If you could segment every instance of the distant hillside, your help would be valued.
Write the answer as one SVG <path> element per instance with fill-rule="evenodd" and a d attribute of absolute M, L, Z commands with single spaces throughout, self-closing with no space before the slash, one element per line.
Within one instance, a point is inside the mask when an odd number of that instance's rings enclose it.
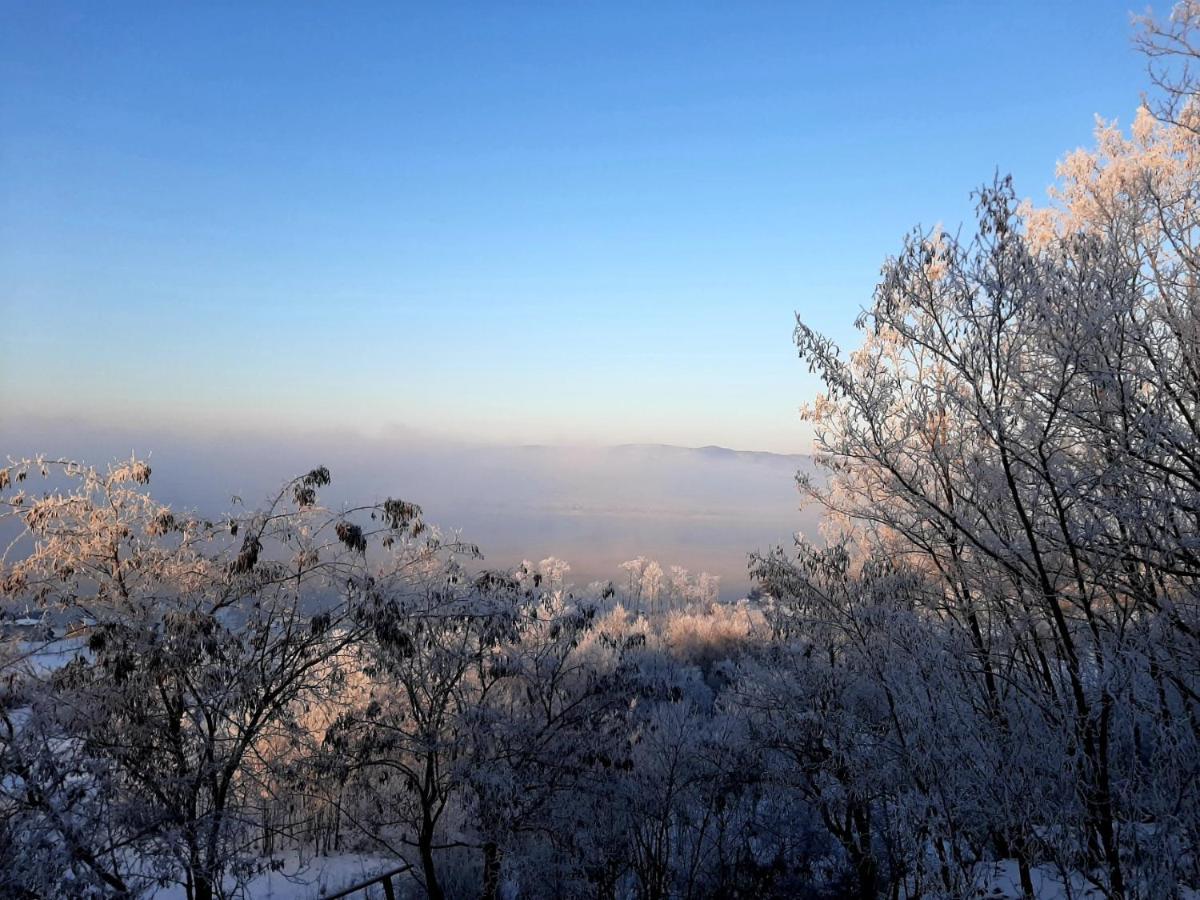
<path fill-rule="evenodd" d="M 684 454 L 694 456 L 701 456 L 714 459 L 734 459 L 744 461 L 755 461 L 770 464 L 784 459 L 794 465 L 805 465 L 810 458 L 806 455 L 798 454 L 781 454 L 764 451 L 733 449 L 715 445 L 711 445 L 695 448 L 663 444 L 622 444 L 612 447 L 616 452 L 629 451 L 660 452 L 666 455 L 675 455 Z"/>

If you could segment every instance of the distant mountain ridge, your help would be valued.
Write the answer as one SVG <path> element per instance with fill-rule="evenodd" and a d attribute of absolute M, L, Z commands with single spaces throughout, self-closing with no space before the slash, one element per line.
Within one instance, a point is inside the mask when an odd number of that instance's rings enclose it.
<path fill-rule="evenodd" d="M 672 454 L 688 454 L 702 456 L 713 459 L 724 459 L 748 461 L 753 460 L 773 462 L 786 461 L 790 463 L 801 464 L 811 461 L 811 455 L 800 453 L 782 453 L 771 451 L 736 449 L 711 444 L 698 447 L 654 442 L 633 442 L 589 447 L 577 447 L 566 444 L 531 444 L 519 445 L 520 449 L 550 452 L 573 450 L 597 453 L 611 451 L 631 453 L 638 452 L 668 456 Z"/>
<path fill-rule="evenodd" d="M 634 449 L 661 450 L 667 452 L 683 452 L 697 454 L 712 458 L 722 458 L 742 460 L 785 461 L 800 463 L 811 459 L 811 455 L 795 453 L 786 454 L 770 451 L 733 449 L 718 445 L 706 445 L 699 447 L 692 447 L 668 444 L 652 443 L 631 443 L 614 445 L 612 449 L 621 450 L 628 448 Z"/>

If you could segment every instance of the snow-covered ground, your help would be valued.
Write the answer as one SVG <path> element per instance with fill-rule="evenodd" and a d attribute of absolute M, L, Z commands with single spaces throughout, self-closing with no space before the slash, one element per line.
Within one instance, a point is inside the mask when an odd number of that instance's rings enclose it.
<path fill-rule="evenodd" d="M 260 874 L 247 885 L 246 896 L 271 900 L 315 900 L 395 867 L 395 860 L 374 856 L 350 854 L 330 857 L 308 857 L 302 860 L 293 855 L 286 858 L 284 870 Z M 1051 867 L 1040 866 L 1031 871 L 1036 900 L 1097 900 L 1104 896 L 1104 892 L 1080 875 L 1072 877 L 1068 888 L 1060 872 Z M 979 866 L 973 897 L 989 900 L 1023 900 L 1017 864 L 1012 859 Z M 159 890 L 153 900 L 184 900 L 185 894 L 182 885 Z M 403 874 L 395 879 L 398 896 L 408 896 L 416 885 Z M 383 897 L 382 888 L 377 885 L 371 891 L 369 898 Z M 1182 895 L 1191 900 L 1200 900 L 1200 893 L 1189 892 Z M 355 900 L 369 895 L 355 894 Z"/>
<path fill-rule="evenodd" d="M 1057 868 L 1049 866 L 1037 866 L 1032 868 L 1030 874 L 1036 900 L 1097 900 L 1106 896 L 1105 892 L 1093 882 L 1078 873 L 1073 873 L 1068 882 Z M 997 862 L 981 865 L 976 869 L 976 888 L 972 896 L 989 900 L 1023 900 L 1018 866 L 1015 860 L 1002 860 Z M 1200 900 L 1200 893 L 1184 889 L 1180 896 L 1186 900 Z"/>
<path fill-rule="evenodd" d="M 45 673 L 62 667 L 82 652 L 86 652 L 86 636 L 61 637 L 50 640 L 32 641 L 21 641 L 14 646 L 14 654 L 28 669 L 35 673 Z"/>
<path fill-rule="evenodd" d="M 1103 892 L 1084 877 L 1077 875 L 1071 878 L 1069 891 L 1060 872 L 1050 867 L 1041 866 L 1031 869 L 1031 879 L 1037 900 L 1087 900 L 1104 897 Z M 976 872 L 978 888 L 976 896 L 993 900 L 1017 900 L 1024 897 L 1021 888 L 1018 866 L 1015 860 L 1005 860 L 980 866 Z"/>
<path fill-rule="evenodd" d="M 397 864 L 394 859 L 366 855 L 352 854 L 324 857 L 301 857 L 291 854 L 283 857 L 284 865 L 283 870 L 261 873 L 246 886 L 246 896 L 260 900 L 315 900 L 381 873 L 395 868 Z M 158 890 L 154 895 L 154 900 L 185 900 L 185 890 L 181 884 Z M 381 886 L 374 886 L 370 898 L 383 897 Z M 398 888 L 405 886 L 406 876 L 396 878 Z M 352 900 L 359 900 L 366 895 L 360 892 Z M 405 895 L 402 890 L 396 893 Z"/>

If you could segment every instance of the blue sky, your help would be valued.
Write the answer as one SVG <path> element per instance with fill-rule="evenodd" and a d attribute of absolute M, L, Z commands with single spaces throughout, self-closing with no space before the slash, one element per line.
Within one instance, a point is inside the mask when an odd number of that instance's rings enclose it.
<path fill-rule="evenodd" d="M 1128 2 L 882 3 L 77 4 L 0 2 L 0 415 L 17 427 L 22 416 L 84 417 L 131 425 L 295 431 L 318 428 L 374 433 L 406 429 L 500 442 L 662 442 L 804 452 L 808 440 L 795 409 L 817 389 L 790 344 L 795 311 L 847 344 L 883 261 L 913 225 L 957 224 L 970 216 L 969 192 L 998 170 L 1014 174 L 1020 194 L 1041 198 L 1063 153 L 1089 143 L 1095 113 L 1128 122 L 1146 78 L 1132 47 Z"/>

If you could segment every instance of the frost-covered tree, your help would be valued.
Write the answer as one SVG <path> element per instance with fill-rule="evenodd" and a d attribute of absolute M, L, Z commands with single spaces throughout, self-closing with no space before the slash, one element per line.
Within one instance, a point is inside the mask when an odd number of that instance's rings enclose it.
<path fill-rule="evenodd" d="M 1199 744 L 1200 603 L 1196 549 L 1200 544 L 1200 379 L 1197 233 L 1200 145 L 1189 123 L 1196 104 L 1194 83 L 1184 76 L 1168 99 L 1169 122 L 1139 111 L 1130 138 L 1102 123 L 1096 151 L 1072 154 L 1060 167 L 1054 205 L 1042 211 L 1019 205 L 1009 181 L 1001 180 L 978 194 L 978 229 L 966 238 L 917 231 L 886 265 L 873 301 L 858 320 L 864 342 L 848 356 L 801 321 L 795 332 L 801 355 L 821 375 L 827 389 L 806 411 L 831 482 L 803 487 L 830 512 L 831 533 L 849 535 L 863 571 L 899 559 L 925 586 L 906 600 L 926 641 L 946 654 L 943 670 L 901 665 L 903 646 L 890 641 L 862 652 L 884 664 L 874 682 L 885 694 L 893 755 L 915 791 L 939 816 L 920 831 L 948 864 L 982 857 L 985 836 L 994 855 L 1018 858 L 1027 891 L 1030 862 L 1050 862 L 1088 875 L 1111 896 L 1164 896 L 1194 879 Z M 813 556 L 802 549 L 798 563 L 777 560 L 764 572 L 784 597 L 821 595 Z M 961 780 L 929 782 L 930 767 L 969 744 L 993 758 L 996 767 Z M 1196 20 L 1194 4 L 1182 4 L 1173 20 L 1171 41 L 1190 40 Z M 1020 741 L 1041 740 L 1063 775 L 1020 752 Z M 861 628 L 848 597 L 828 614 L 842 630 Z M 973 836 L 959 826 L 973 805 L 987 833 Z M 911 703 L 936 712 L 921 725 L 905 726 Z M 780 635 L 812 634 L 813 622 L 779 623 Z M 890 808 L 882 794 L 865 805 L 874 812 Z M 1147 38 L 1170 50 L 1163 30 Z M 1041 810 L 1022 801 L 1032 795 L 1046 800 Z"/>
<path fill-rule="evenodd" d="M 438 566 L 438 546 L 425 535 L 417 507 L 398 501 L 335 513 L 317 506 L 317 489 L 330 481 L 323 467 L 290 482 L 260 511 L 209 521 L 159 505 L 142 487 L 150 480 L 150 466 L 136 459 L 103 471 L 66 462 L 16 463 L 0 471 L 5 513 L 24 528 L 1 572 L 5 599 L 64 622 L 84 621 L 58 665 L 36 666 L 31 655 L 9 654 L 3 670 L 11 691 L 3 708 L 2 799 L 6 812 L 25 823 L 6 838 L 58 846 L 67 862 L 45 873 L 117 894 L 135 894 L 154 883 L 181 882 L 194 900 L 223 896 L 259 866 L 261 796 L 280 785 L 275 768 L 286 748 L 307 739 L 300 717 L 306 706 L 326 699 L 342 679 L 341 655 L 363 629 L 361 610 L 405 589 L 420 572 Z M 46 477 L 48 490 L 36 495 L 24 489 L 30 472 Z M 46 882 L 27 889 L 56 893 Z"/>
<path fill-rule="evenodd" d="M 506 855 L 521 847 L 528 834 L 551 832 L 589 771 L 600 763 L 613 714 L 625 700 L 614 678 L 612 655 L 581 647 L 593 623 L 597 598 L 577 598 L 564 582 L 568 565 L 551 557 L 537 566 L 525 562 L 515 573 L 471 573 L 455 565 L 438 572 L 422 591 L 399 602 L 390 601 L 369 612 L 370 630 L 359 648 L 367 684 L 360 701 L 345 711 L 326 734 L 330 769 L 349 773 L 354 789 L 349 810 L 370 845 L 385 848 L 403 860 L 412 857 L 423 888 L 430 897 L 445 896 L 443 851 L 463 850 L 480 852 L 482 894 L 496 898 Z"/>

